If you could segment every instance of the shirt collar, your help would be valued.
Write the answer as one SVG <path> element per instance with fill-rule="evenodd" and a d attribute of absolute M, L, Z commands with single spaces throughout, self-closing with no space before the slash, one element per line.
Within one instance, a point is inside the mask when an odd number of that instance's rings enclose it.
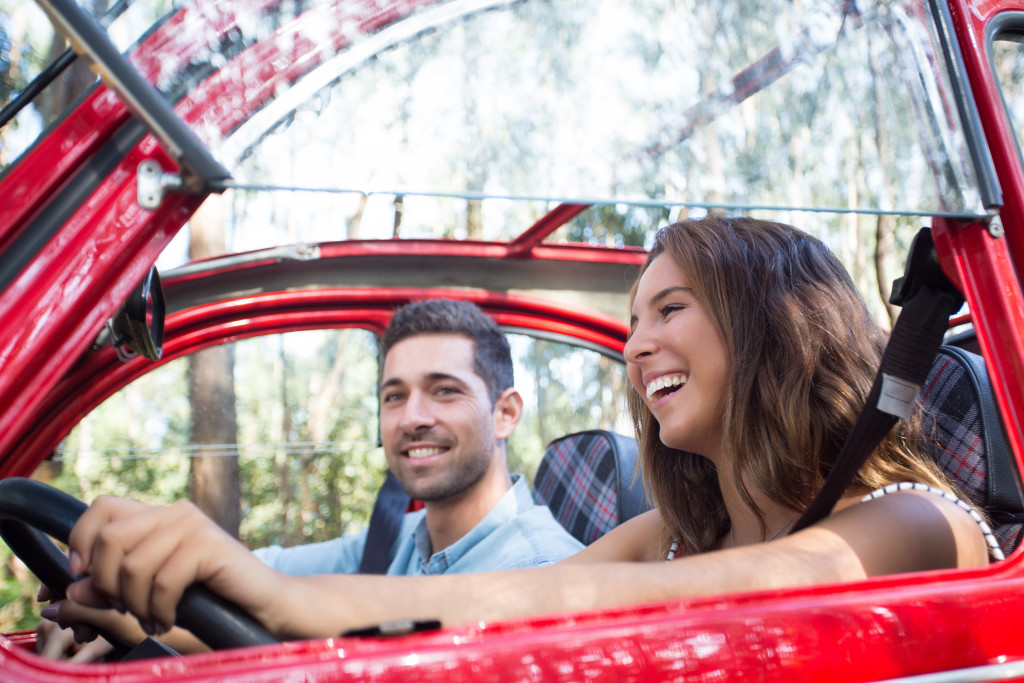
<path fill-rule="evenodd" d="M 431 555 L 431 545 L 426 523 L 426 514 L 420 521 L 414 533 L 414 538 L 418 554 L 420 567 L 427 574 L 442 573 L 476 545 L 498 528 L 514 519 L 523 511 L 532 507 L 534 503 L 524 476 L 520 474 L 511 474 L 513 485 L 483 519 L 470 531 L 454 543 Z"/>

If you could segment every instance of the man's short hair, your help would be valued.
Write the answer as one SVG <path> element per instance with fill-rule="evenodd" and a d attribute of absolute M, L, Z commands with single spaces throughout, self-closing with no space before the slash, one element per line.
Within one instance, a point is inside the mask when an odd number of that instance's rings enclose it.
<path fill-rule="evenodd" d="M 382 346 L 383 358 L 396 343 L 412 337 L 429 334 L 452 334 L 464 336 L 473 342 L 473 370 L 484 381 L 493 405 L 505 389 L 513 386 L 513 368 L 510 347 L 507 339 L 495 322 L 475 305 L 466 301 L 443 299 L 433 299 L 411 303 L 397 310 L 384 334 Z"/>

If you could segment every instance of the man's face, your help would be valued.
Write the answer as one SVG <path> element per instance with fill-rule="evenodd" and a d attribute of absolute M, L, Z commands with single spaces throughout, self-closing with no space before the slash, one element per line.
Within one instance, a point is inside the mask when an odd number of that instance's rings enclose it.
<path fill-rule="evenodd" d="M 428 502 L 444 500 L 462 494 L 481 480 L 496 458 L 495 415 L 484 380 L 473 372 L 473 341 L 460 335 L 431 334 L 408 338 L 392 346 L 385 358 L 380 393 L 382 442 L 389 467 L 411 498 Z"/>

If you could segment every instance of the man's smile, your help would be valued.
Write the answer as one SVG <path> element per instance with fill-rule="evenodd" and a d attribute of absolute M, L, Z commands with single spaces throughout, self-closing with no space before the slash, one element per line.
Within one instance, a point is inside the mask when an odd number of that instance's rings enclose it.
<path fill-rule="evenodd" d="M 412 459 L 421 459 L 440 454 L 450 449 L 446 447 L 430 446 L 428 447 L 416 447 L 408 449 L 405 453 L 406 456 Z"/>

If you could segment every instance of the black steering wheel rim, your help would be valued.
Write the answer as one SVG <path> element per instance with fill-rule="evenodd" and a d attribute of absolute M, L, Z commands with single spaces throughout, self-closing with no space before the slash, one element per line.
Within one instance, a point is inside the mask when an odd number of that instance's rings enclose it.
<path fill-rule="evenodd" d="M 37 577 L 61 596 L 71 582 L 66 559 L 49 537 L 67 543 L 72 527 L 87 507 L 85 503 L 64 492 L 41 482 L 18 477 L 0 480 L 0 536 Z M 204 586 L 196 584 L 186 590 L 177 609 L 176 624 L 188 630 L 214 650 L 275 643 L 279 642 L 257 621 L 237 606 L 215 594 Z"/>

